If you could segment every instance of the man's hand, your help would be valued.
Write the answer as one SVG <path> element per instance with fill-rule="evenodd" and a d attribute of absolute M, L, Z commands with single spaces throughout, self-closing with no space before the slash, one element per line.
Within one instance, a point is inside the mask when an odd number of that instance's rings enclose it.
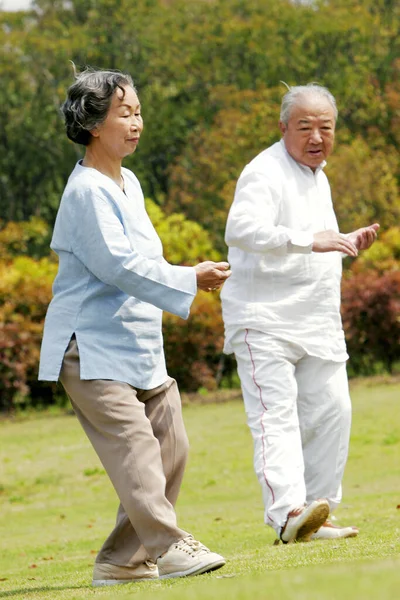
<path fill-rule="evenodd" d="M 351 241 L 355 246 L 359 250 L 364 250 L 369 248 L 377 238 L 377 232 L 379 228 L 379 224 L 375 223 L 375 224 L 362 228 L 356 230 L 347 235 L 347 239 Z"/>
<path fill-rule="evenodd" d="M 347 254 L 349 256 L 356 257 L 358 254 L 358 249 L 354 242 L 350 237 L 345 235 L 332 230 L 328 230 L 320 232 L 314 234 L 314 240 L 312 248 L 313 252 L 327 252 L 336 251 Z"/>
<path fill-rule="evenodd" d="M 220 288 L 226 279 L 231 275 L 231 271 L 229 269 L 229 264 L 225 262 L 216 263 L 212 261 L 206 261 L 201 263 L 200 263 L 194 267 L 196 271 L 198 289 L 209 292 Z"/>

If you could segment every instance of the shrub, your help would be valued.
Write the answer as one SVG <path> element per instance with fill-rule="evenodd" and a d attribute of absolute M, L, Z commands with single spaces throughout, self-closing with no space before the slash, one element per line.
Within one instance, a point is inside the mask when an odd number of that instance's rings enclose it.
<path fill-rule="evenodd" d="M 371 270 L 371 269 L 376 271 L 383 275 L 386 272 L 400 270 L 400 226 L 390 228 L 379 235 L 378 239 L 369 249 L 364 251 L 353 263 L 351 268 L 354 273 L 358 273 Z"/>
<path fill-rule="evenodd" d="M 202 387 L 211 390 L 217 387 L 217 379 L 223 343 L 223 325 L 219 298 L 217 294 L 209 294 L 205 292 L 199 292 L 193 303 L 190 318 L 186 321 L 168 313 L 164 313 L 164 344 L 169 374 L 177 380 L 181 388 L 187 391 L 196 391 Z"/>
<path fill-rule="evenodd" d="M 0 409 L 10 409 L 14 404 L 42 403 L 45 397 L 52 398 L 51 386 L 37 382 L 37 373 L 42 332 L 42 326 L 47 306 L 51 298 L 51 287 L 57 268 L 56 264 L 44 258 L 39 261 L 26 257 L 19 257 L 14 260 L 0 262 Z M 36 392 L 40 391 L 40 398 Z"/>
<path fill-rule="evenodd" d="M 400 360 L 400 271 L 392 271 L 382 275 L 375 271 L 371 270 L 344 278 L 342 289 L 342 316 L 350 360 L 349 365 L 351 374 L 358 375 L 369 375 L 375 372 L 377 366 L 381 365 L 387 372 L 392 373 L 394 364 Z"/>
<path fill-rule="evenodd" d="M 221 260 L 221 256 L 212 246 L 209 235 L 199 223 L 186 219 L 183 214 L 177 213 L 167 216 L 161 208 L 151 200 L 146 199 L 146 208 L 153 224 L 163 244 L 164 250 L 164 255 L 167 261 L 173 264 L 177 264 L 194 265 L 202 261 L 209 260 L 217 261 Z"/>

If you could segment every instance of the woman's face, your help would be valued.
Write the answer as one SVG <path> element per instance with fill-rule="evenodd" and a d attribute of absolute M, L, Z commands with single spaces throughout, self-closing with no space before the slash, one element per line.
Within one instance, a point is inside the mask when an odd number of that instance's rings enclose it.
<path fill-rule="evenodd" d="M 106 118 L 104 122 L 91 131 L 92 136 L 91 145 L 96 145 L 96 151 L 102 151 L 111 158 L 116 159 L 122 159 L 131 154 L 136 150 L 143 127 L 143 121 L 141 115 L 141 107 L 136 93 L 131 86 L 125 86 L 123 91 L 117 88 L 113 96 L 111 104 Z"/>

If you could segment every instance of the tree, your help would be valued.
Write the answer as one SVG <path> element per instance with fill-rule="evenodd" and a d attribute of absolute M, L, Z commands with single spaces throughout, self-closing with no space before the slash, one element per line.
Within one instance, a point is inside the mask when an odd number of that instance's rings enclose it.
<path fill-rule="evenodd" d="M 370 148 L 366 141 L 358 137 L 347 144 L 338 143 L 334 153 L 329 157 L 326 171 L 330 179 L 333 195 L 335 210 L 341 230 L 347 232 L 375 222 L 379 222 L 383 230 L 398 224 L 400 220 L 400 191 L 396 175 L 400 169 L 400 160 L 397 151 L 389 146 L 376 150 Z"/>
<path fill-rule="evenodd" d="M 232 201 L 235 184 L 242 169 L 255 155 L 280 137 L 277 119 L 279 112 L 278 89 L 269 90 L 265 88 L 254 90 L 239 91 L 234 88 L 221 86 L 215 89 L 210 99 L 210 105 L 214 107 L 215 115 L 212 126 L 201 125 L 194 131 L 189 139 L 185 152 L 171 169 L 171 177 L 170 192 L 166 207 L 169 212 L 177 207 L 190 218 L 202 223 L 211 234 L 214 245 L 225 254 L 226 250 L 223 240 L 227 214 Z"/>

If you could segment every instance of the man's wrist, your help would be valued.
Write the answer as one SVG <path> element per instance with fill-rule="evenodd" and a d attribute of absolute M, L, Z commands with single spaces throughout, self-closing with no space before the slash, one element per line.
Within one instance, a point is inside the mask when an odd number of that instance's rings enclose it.
<path fill-rule="evenodd" d="M 288 252 L 293 253 L 299 253 L 308 254 L 312 252 L 313 245 L 314 241 L 314 236 L 312 232 L 298 231 L 300 232 L 293 232 L 290 237 L 288 244 Z"/>

